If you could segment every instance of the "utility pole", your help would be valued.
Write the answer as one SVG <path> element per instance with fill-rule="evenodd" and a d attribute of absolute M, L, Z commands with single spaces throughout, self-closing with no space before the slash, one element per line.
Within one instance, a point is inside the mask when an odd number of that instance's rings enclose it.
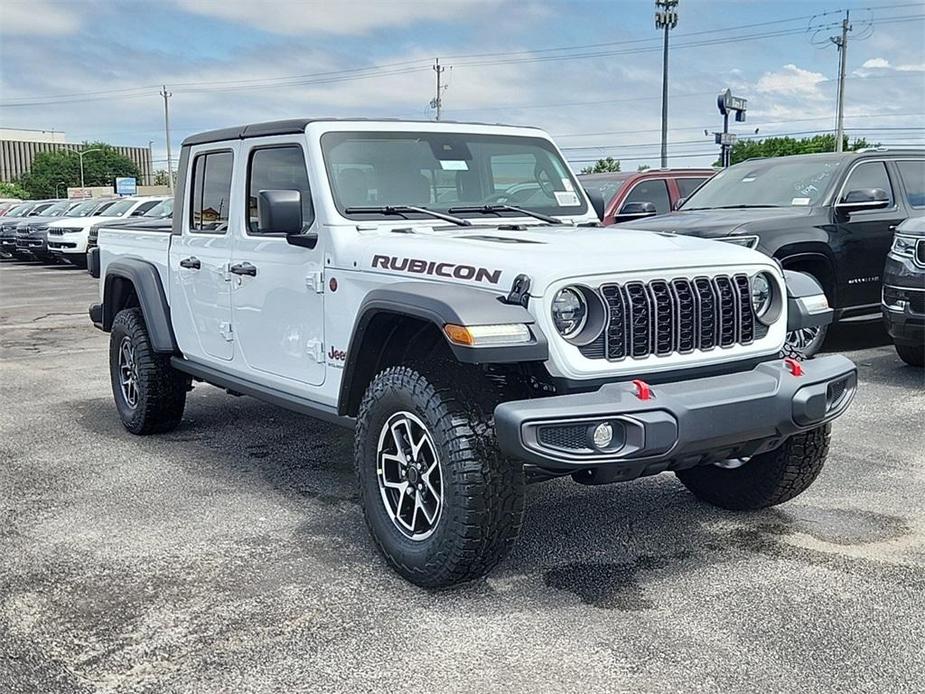
<path fill-rule="evenodd" d="M 677 26 L 678 18 L 677 7 L 679 0 L 655 0 L 656 10 L 655 16 L 656 22 L 656 29 L 664 29 L 663 56 L 662 103 L 661 138 L 661 167 L 666 169 L 668 165 L 667 150 L 668 126 L 668 65 L 669 31 Z"/>
<path fill-rule="evenodd" d="M 169 115 L 168 100 L 173 94 L 167 91 L 166 85 L 164 85 L 160 94 L 164 100 L 165 133 L 167 160 L 167 169 L 169 188 L 172 195 L 174 191 L 174 184 L 172 168 L 171 142 L 170 137 Z"/>
<path fill-rule="evenodd" d="M 435 120 L 441 120 L 442 110 L 442 91 L 446 88 L 442 84 L 442 75 L 446 68 L 439 65 L 439 58 L 435 58 L 435 62 L 433 68 L 436 74 L 436 89 L 435 98 L 430 102 L 431 107 L 435 109 Z"/>
<path fill-rule="evenodd" d="M 845 90 L 847 44 L 848 40 L 848 33 L 853 29 L 849 21 L 850 11 L 846 10 L 845 18 L 842 22 L 842 29 L 840 37 L 830 37 L 830 39 L 836 46 L 839 52 L 839 73 L 837 103 L 836 146 L 836 152 L 843 152 L 843 146 L 844 94 Z"/>

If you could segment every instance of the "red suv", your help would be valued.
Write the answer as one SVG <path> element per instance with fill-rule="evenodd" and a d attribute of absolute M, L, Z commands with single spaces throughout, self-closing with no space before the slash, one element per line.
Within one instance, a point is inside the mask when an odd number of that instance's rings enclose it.
<path fill-rule="evenodd" d="M 624 172 L 589 174 L 582 174 L 577 177 L 596 207 L 603 224 L 608 225 L 668 213 L 675 209 L 680 199 L 686 198 L 704 182 L 716 173 L 714 169 L 652 169 L 639 172 Z"/>

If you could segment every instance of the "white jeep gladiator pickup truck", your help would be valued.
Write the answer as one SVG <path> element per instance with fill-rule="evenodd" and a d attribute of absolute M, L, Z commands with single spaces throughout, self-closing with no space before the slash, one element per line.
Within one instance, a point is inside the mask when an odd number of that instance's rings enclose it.
<path fill-rule="evenodd" d="M 304 119 L 243 126 L 194 135 L 183 142 L 172 226 L 101 228 L 90 271 L 100 279 L 101 302 L 89 310 L 94 325 L 110 333 L 110 373 L 116 408 L 124 426 L 134 434 L 162 433 L 178 426 L 192 381 L 201 381 L 353 428 L 360 499 L 370 531 L 390 565 L 420 586 L 445 586 L 484 575 L 503 557 L 519 533 L 526 483 L 568 475 L 582 484 L 603 484 L 671 470 L 699 498 L 728 509 L 756 509 L 787 501 L 811 485 L 826 459 L 831 420 L 845 411 L 856 392 L 856 367 L 839 354 L 804 361 L 782 354 L 786 331 L 829 322 L 831 313 L 818 283 L 749 248 L 703 239 L 600 227 L 584 193 L 548 134 L 533 128 L 451 123 Z M 518 190 L 517 206 L 506 203 L 511 188 Z"/>

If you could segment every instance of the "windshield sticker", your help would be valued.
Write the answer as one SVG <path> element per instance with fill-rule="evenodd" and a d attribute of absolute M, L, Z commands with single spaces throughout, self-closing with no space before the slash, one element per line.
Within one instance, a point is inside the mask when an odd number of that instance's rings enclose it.
<path fill-rule="evenodd" d="M 810 204 L 811 199 L 808 197 L 794 197 L 791 201 L 791 206 L 805 206 Z"/>
<path fill-rule="evenodd" d="M 468 163 L 464 160 L 445 160 L 441 159 L 440 163 L 442 170 L 455 171 L 468 171 Z"/>
<path fill-rule="evenodd" d="M 577 206 L 579 203 L 578 197 L 574 192 L 564 191 L 554 191 L 554 193 L 558 206 Z"/>
<path fill-rule="evenodd" d="M 570 192 L 574 192 L 574 188 L 570 179 L 563 177 L 561 180 L 564 187 L 566 191 Z"/>

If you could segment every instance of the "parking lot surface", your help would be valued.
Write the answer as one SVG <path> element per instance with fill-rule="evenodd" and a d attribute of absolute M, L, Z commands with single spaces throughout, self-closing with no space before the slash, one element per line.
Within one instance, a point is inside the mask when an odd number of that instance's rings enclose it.
<path fill-rule="evenodd" d="M 835 424 L 829 463 L 811 490 L 786 505 L 759 513 L 733 514 L 698 503 L 670 474 L 622 485 L 585 487 L 563 480 L 530 487 L 523 534 L 513 553 L 486 580 L 440 593 L 415 588 L 387 569 L 366 532 L 353 484 L 350 433 L 247 398 L 234 398 L 211 386 L 196 385 L 180 428 L 168 435 L 140 438 L 125 433 L 114 411 L 108 378 L 107 336 L 91 327 L 85 310 L 97 294 L 96 282 L 81 270 L 3 260 L 0 276 L 0 690 L 15 692 L 361 692 L 580 691 L 584 692 L 925 691 L 925 386 L 922 371 L 902 365 L 877 324 L 836 332 L 828 348 L 843 351 L 859 365 L 860 389 L 853 408 Z"/>

